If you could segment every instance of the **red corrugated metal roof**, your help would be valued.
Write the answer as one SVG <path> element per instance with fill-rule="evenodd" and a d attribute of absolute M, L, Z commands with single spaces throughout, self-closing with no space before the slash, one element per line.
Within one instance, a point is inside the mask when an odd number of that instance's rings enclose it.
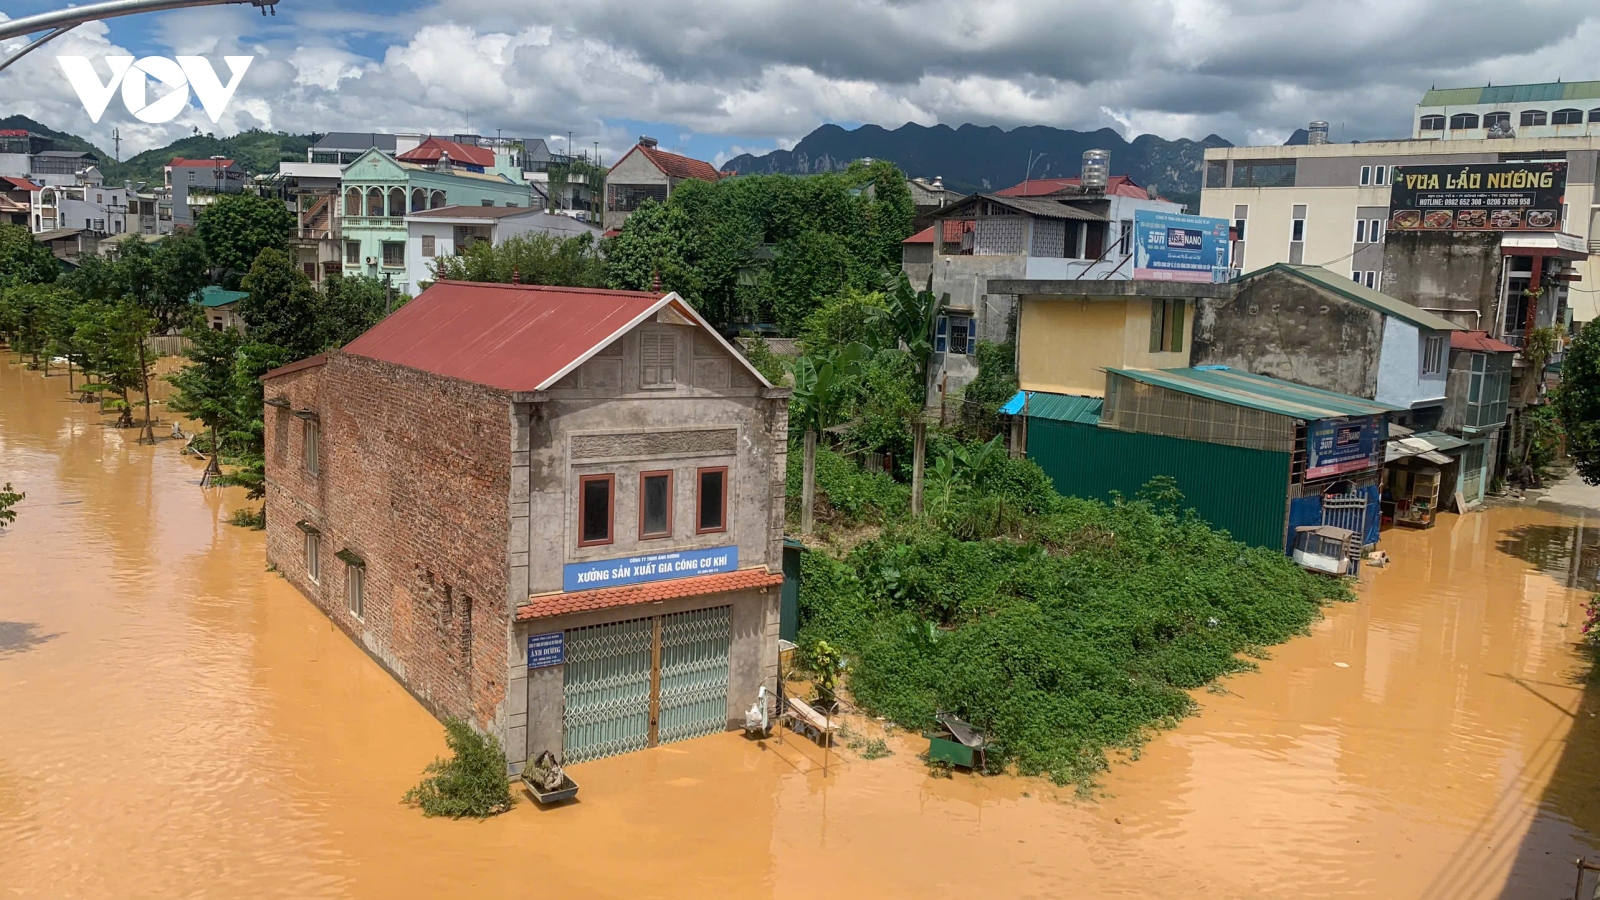
<path fill-rule="evenodd" d="M 623 159 L 635 152 L 640 152 L 665 174 L 671 177 L 688 178 L 714 182 L 722 178 L 723 174 L 709 163 L 640 144 L 635 146 Z M 619 160 L 612 170 L 623 161 Z"/>
<path fill-rule="evenodd" d="M 1451 348 L 1457 350 L 1467 350 L 1479 352 L 1518 352 L 1519 348 L 1501 341 L 1489 337 L 1486 331 L 1451 332 Z"/>
<path fill-rule="evenodd" d="M 1078 187 L 1080 178 L 1067 178 L 1033 179 L 997 192 L 997 196 L 1018 197 L 1032 197 L 1047 196 L 1071 187 Z M 1131 176 L 1109 176 L 1105 194 L 1143 198 L 1148 197 L 1148 192 L 1130 177 Z"/>
<path fill-rule="evenodd" d="M 761 567 L 721 574 L 697 576 L 628 586 L 567 593 L 558 593 L 534 596 L 530 605 L 519 608 L 516 617 L 518 621 L 694 596 L 760 588 L 771 588 L 782 584 L 784 577 L 780 574 L 771 574 Z"/>
<path fill-rule="evenodd" d="M 641 292 L 543 286 L 440 281 L 346 346 L 344 352 L 510 391 L 532 391 L 546 388 L 561 374 L 661 305 L 668 295 Z"/>
<path fill-rule="evenodd" d="M 181 157 L 174 157 L 169 164 L 169 167 L 176 168 L 194 167 L 217 168 L 226 168 L 233 166 L 233 160 L 229 159 L 214 160 L 210 159 L 189 159 Z"/>
<path fill-rule="evenodd" d="M 910 244 L 932 244 L 934 241 L 934 230 L 936 226 L 931 226 L 919 232 L 904 240 L 903 243 Z"/>
<path fill-rule="evenodd" d="M 442 153 L 447 152 L 453 162 L 490 168 L 495 165 L 494 152 L 488 149 L 460 143 L 431 136 L 417 146 L 396 157 L 400 161 L 415 163 L 433 163 L 439 160 Z"/>
<path fill-rule="evenodd" d="M 266 380 L 299 371 L 323 365 L 327 360 L 326 354 L 316 354 L 316 355 L 302 359 L 268 371 L 261 376 L 260 380 Z"/>
<path fill-rule="evenodd" d="M 0 181 L 6 182 L 14 186 L 14 188 L 31 192 L 37 192 L 44 189 L 40 186 L 35 184 L 23 177 L 5 176 L 0 176 Z"/>
<path fill-rule="evenodd" d="M 29 136 L 29 132 L 22 129 L 0 129 L 0 136 L 7 137 L 22 137 Z"/>

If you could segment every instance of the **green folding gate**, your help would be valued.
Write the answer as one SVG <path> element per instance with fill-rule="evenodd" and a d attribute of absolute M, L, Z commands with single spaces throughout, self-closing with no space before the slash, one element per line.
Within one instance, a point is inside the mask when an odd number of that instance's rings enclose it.
<path fill-rule="evenodd" d="M 568 630 L 565 635 L 564 697 L 564 761 L 574 763 L 637 750 L 648 746 L 652 680 L 653 621 L 648 618 Z"/>
<path fill-rule="evenodd" d="M 661 661 L 658 735 L 662 744 L 716 733 L 726 729 L 731 613 L 731 606 L 664 615 L 661 625 Z"/>

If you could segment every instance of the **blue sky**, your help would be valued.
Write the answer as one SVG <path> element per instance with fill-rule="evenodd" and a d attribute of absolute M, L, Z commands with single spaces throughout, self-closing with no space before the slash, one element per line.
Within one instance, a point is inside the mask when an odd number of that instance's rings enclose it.
<path fill-rule="evenodd" d="M 242 5 L 145 14 L 82 27 L 0 75 L 0 114 L 19 113 L 106 144 L 113 126 L 122 132 L 125 153 L 165 143 L 194 129 L 226 133 L 256 126 L 298 132 L 338 130 L 458 131 L 471 119 L 474 131 L 546 138 L 562 146 L 569 129 L 579 149 L 599 143 L 603 160 L 614 160 L 645 133 L 666 147 L 719 163 L 740 152 L 787 147 L 823 123 L 1033 125 L 1195 138 L 1214 132 L 1237 143 L 1277 143 L 1311 118 L 1347 123 L 1346 138 L 1366 139 L 1407 134 L 1413 106 L 1428 87 L 1600 77 L 1591 49 L 1600 40 L 1600 7 L 1570 0 L 1134 0 L 1108 15 L 1101 0 L 669 0 L 382 0 L 282 0 L 276 18 Z M 250 55 L 255 59 L 227 112 L 215 125 L 195 107 L 169 124 L 138 123 L 115 100 L 99 124 L 90 121 L 54 59 L 55 55 L 207 55 Z M 13 17 L 57 8 L 61 0 L 0 0 L 0 13 Z"/>

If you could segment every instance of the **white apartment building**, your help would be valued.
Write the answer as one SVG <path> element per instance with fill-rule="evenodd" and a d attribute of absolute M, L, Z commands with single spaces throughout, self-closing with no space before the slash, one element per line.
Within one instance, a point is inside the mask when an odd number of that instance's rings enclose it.
<path fill-rule="evenodd" d="M 1363 143 L 1216 148 L 1206 150 L 1200 215 L 1231 219 L 1234 224 L 1233 268 L 1247 273 L 1277 263 L 1312 264 L 1347 274 L 1367 287 L 1386 290 L 1385 237 L 1390 209 L 1390 173 L 1395 165 L 1464 165 L 1558 160 L 1566 163 L 1560 233 L 1506 235 L 1500 239 L 1504 257 L 1548 251 L 1574 268 L 1578 289 L 1566 297 L 1575 320 L 1588 321 L 1600 314 L 1600 294 L 1588 293 L 1600 285 L 1596 256 L 1600 251 L 1600 211 L 1595 192 L 1597 159 L 1600 155 L 1600 134 L 1566 137 L 1468 138 L 1460 135 L 1445 141 L 1412 139 Z M 1519 266 L 1500 266 L 1502 305 Z M 1422 297 L 1395 295 L 1426 307 Z M 1473 240 L 1496 240 L 1493 234 L 1477 234 Z M 1468 320 L 1467 327 L 1488 327 Z M 1387 278 L 1398 274 L 1391 265 Z"/>
<path fill-rule="evenodd" d="M 1413 138 L 1436 140 L 1474 140 L 1488 138 L 1546 138 L 1600 136 L 1600 81 L 1585 81 L 1442 89 L 1430 89 L 1416 108 L 1413 125 Z"/>

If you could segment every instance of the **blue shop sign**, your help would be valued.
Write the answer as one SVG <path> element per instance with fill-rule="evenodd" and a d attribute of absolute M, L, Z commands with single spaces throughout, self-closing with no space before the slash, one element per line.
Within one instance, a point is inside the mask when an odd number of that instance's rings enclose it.
<path fill-rule="evenodd" d="M 537 668 L 564 664 L 564 631 L 543 634 L 529 635 L 527 643 L 527 668 Z"/>
<path fill-rule="evenodd" d="M 1226 283 L 1229 275 L 1229 225 L 1228 220 L 1149 210 L 1136 210 L 1134 220 L 1135 243 L 1133 279 L 1203 283 Z"/>
<path fill-rule="evenodd" d="M 1305 478 L 1313 479 L 1374 468 L 1382 464 L 1382 455 L 1386 441 L 1386 420 L 1381 416 L 1321 420 L 1311 423 L 1308 436 L 1309 459 Z"/>
<path fill-rule="evenodd" d="M 563 590 L 569 592 L 653 582 L 692 576 L 730 572 L 738 568 L 738 546 L 724 546 L 698 550 L 688 550 L 565 564 L 563 571 Z"/>

